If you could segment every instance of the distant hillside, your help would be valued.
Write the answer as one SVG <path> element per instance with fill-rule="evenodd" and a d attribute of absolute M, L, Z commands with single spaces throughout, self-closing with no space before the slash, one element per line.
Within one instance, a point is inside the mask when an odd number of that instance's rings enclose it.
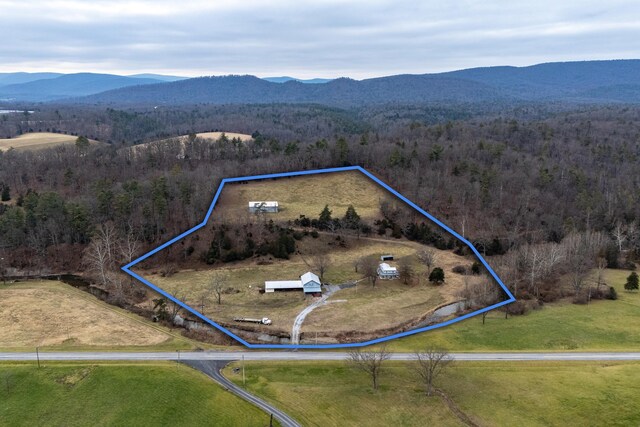
<path fill-rule="evenodd" d="M 403 75 L 358 81 L 344 78 L 338 79 L 322 84 L 305 84 L 294 81 L 282 83 L 274 83 L 252 76 L 203 77 L 175 82 L 119 89 L 95 95 L 74 101 L 89 103 L 127 104 L 149 104 L 160 105 L 202 103 L 222 104 L 235 103 L 316 103 L 330 105 L 348 106 L 394 102 L 429 102 L 442 101 L 471 102 L 479 100 L 496 100 L 504 98 L 498 91 L 484 84 L 457 78 L 451 78 L 434 75 Z"/>
<path fill-rule="evenodd" d="M 617 60 L 612 61 L 592 61 L 548 63 L 525 67 L 498 67 L 476 68 L 445 73 L 441 75 L 457 78 L 462 78 L 486 84 L 493 87 L 499 88 L 506 93 L 526 99 L 567 98 L 602 100 L 623 100 L 631 102 L 640 102 L 637 92 L 637 87 L 640 83 L 640 60 Z M 611 91 L 605 88 L 616 88 L 621 86 L 636 87 L 636 96 L 630 97 L 615 90 Z"/>
<path fill-rule="evenodd" d="M 143 74 L 137 74 L 126 76 L 128 77 L 137 78 L 152 79 L 160 81 L 168 82 L 182 80 L 189 78 L 187 77 L 175 76 L 169 75 L 155 74 L 149 73 L 145 73 Z"/>
<path fill-rule="evenodd" d="M 605 103 L 617 102 L 640 103 L 640 60 L 618 60 L 551 63 L 522 67 L 491 67 L 470 69 L 436 74 L 400 75 L 360 80 L 342 78 L 314 84 L 307 84 L 289 77 L 277 77 L 262 79 L 252 76 L 237 76 L 204 77 L 173 81 L 164 81 L 126 77 L 94 75 L 72 75 L 11 86 L 0 87 L 0 99 L 9 97 L 7 91 L 11 94 L 33 94 L 32 101 L 46 96 L 50 99 L 61 99 L 64 92 L 69 102 L 122 105 L 182 105 L 199 103 L 220 104 L 316 103 L 332 106 L 347 107 L 393 103 L 411 104 L 420 103 L 489 103 L 542 102 Z M 81 83 L 81 76 L 86 76 L 86 84 Z"/>
<path fill-rule="evenodd" d="M 287 76 L 283 76 L 281 77 L 266 77 L 262 79 L 264 80 L 276 83 L 283 83 L 289 81 L 296 81 L 302 83 L 312 84 L 316 84 L 327 83 L 333 79 L 316 78 L 310 79 L 299 79 Z"/>
<path fill-rule="evenodd" d="M 24 83 L 0 86 L 0 98 L 22 101 L 47 101 L 73 97 L 85 96 L 119 88 L 160 82 L 160 80 L 145 78 L 136 78 L 104 74 L 80 73 L 63 75 L 53 78 L 49 78 L 31 81 Z"/>
<path fill-rule="evenodd" d="M 0 73 L 0 86 L 25 83 L 37 80 L 48 79 L 55 78 L 63 75 L 60 73 L 37 73 L 18 72 L 14 73 Z"/>

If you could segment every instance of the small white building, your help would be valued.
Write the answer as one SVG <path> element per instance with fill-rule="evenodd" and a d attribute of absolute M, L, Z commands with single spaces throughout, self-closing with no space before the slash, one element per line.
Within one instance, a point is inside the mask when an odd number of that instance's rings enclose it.
<path fill-rule="evenodd" d="M 267 281 L 265 281 L 265 293 L 271 293 L 277 291 L 287 291 L 302 290 L 305 294 L 318 293 L 322 293 L 320 280 L 318 276 L 311 272 L 307 272 L 300 277 L 300 280 Z"/>
<path fill-rule="evenodd" d="M 279 210 L 279 205 L 277 201 L 250 201 L 248 204 L 249 210 L 251 213 L 262 212 L 277 213 Z"/>
<path fill-rule="evenodd" d="M 395 279 L 399 278 L 399 274 L 396 267 L 393 267 L 386 263 L 380 263 L 377 272 L 380 279 Z"/>

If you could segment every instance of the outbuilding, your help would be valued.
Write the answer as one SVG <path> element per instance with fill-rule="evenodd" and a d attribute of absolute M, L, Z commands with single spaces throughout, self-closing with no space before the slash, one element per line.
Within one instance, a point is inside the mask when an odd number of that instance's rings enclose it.
<path fill-rule="evenodd" d="M 250 213 L 255 213 L 260 212 L 277 213 L 279 210 L 279 205 L 277 201 L 250 201 L 248 205 Z"/>
<path fill-rule="evenodd" d="M 265 281 L 265 293 L 271 293 L 277 291 L 294 291 L 301 290 L 306 294 L 322 293 L 320 280 L 318 276 L 311 272 L 307 272 L 300 277 L 300 280 L 267 281 Z"/>
<path fill-rule="evenodd" d="M 377 272 L 380 279 L 395 279 L 399 278 L 399 274 L 396 267 L 393 267 L 386 263 L 380 263 Z"/>

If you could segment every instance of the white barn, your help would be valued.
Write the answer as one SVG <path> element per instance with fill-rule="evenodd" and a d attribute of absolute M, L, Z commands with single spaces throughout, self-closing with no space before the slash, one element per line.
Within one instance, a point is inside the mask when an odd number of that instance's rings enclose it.
<path fill-rule="evenodd" d="M 302 290 L 305 294 L 316 293 L 322 293 L 320 278 L 315 274 L 311 272 L 307 272 L 300 277 L 300 280 L 267 281 L 265 281 L 265 293 L 271 293 L 277 291 L 283 291 Z"/>
<path fill-rule="evenodd" d="M 251 201 L 248 203 L 249 211 L 253 213 L 260 212 L 278 213 L 279 209 L 279 205 L 277 201 Z"/>
<path fill-rule="evenodd" d="M 380 279 L 394 279 L 399 278 L 399 274 L 396 267 L 393 267 L 386 263 L 380 263 L 379 266 L 377 270 L 378 275 Z"/>

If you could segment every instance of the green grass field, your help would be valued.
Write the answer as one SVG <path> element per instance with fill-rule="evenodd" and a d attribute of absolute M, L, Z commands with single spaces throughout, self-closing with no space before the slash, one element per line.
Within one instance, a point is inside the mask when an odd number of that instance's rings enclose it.
<path fill-rule="evenodd" d="M 90 364 L 80 363 L 66 364 L 49 362 L 39 370 L 34 364 L 0 363 L 0 424 L 4 426 L 164 426 L 265 426 L 269 424 L 268 415 L 241 399 L 224 390 L 204 375 L 185 366 L 171 363 L 113 364 Z"/>
<path fill-rule="evenodd" d="M 506 362 L 473 363 L 453 364 L 436 382 L 466 415 L 482 426 L 501 426 L 505 425 L 536 426 L 562 425 L 567 426 L 630 426 L 640 424 L 637 396 L 640 391 L 640 363 L 590 363 L 540 362 L 536 363 Z M 349 426 L 353 425 L 382 426 L 422 426 L 429 425 L 446 426 L 463 425 L 438 396 L 426 397 L 409 363 L 389 362 L 380 379 L 381 387 L 377 392 L 372 390 L 369 377 L 362 373 L 354 371 L 341 362 L 252 362 L 246 364 L 247 389 L 281 408 L 307 426 Z M 224 374 L 240 385 L 242 377 L 227 368 Z"/>
<path fill-rule="evenodd" d="M 505 320 L 504 313 L 496 311 L 489 314 L 483 326 L 481 315 L 443 328 L 391 341 L 387 346 L 394 351 L 412 351 L 429 346 L 441 347 L 451 351 L 625 351 L 640 350 L 640 292 L 625 292 L 623 286 L 630 271 L 608 270 L 604 273 L 606 282 L 616 288 L 619 297 L 617 301 L 604 300 L 594 301 L 588 305 L 575 305 L 568 301 L 563 301 L 545 305 L 541 310 L 534 311 L 522 316 L 511 316 Z"/>

